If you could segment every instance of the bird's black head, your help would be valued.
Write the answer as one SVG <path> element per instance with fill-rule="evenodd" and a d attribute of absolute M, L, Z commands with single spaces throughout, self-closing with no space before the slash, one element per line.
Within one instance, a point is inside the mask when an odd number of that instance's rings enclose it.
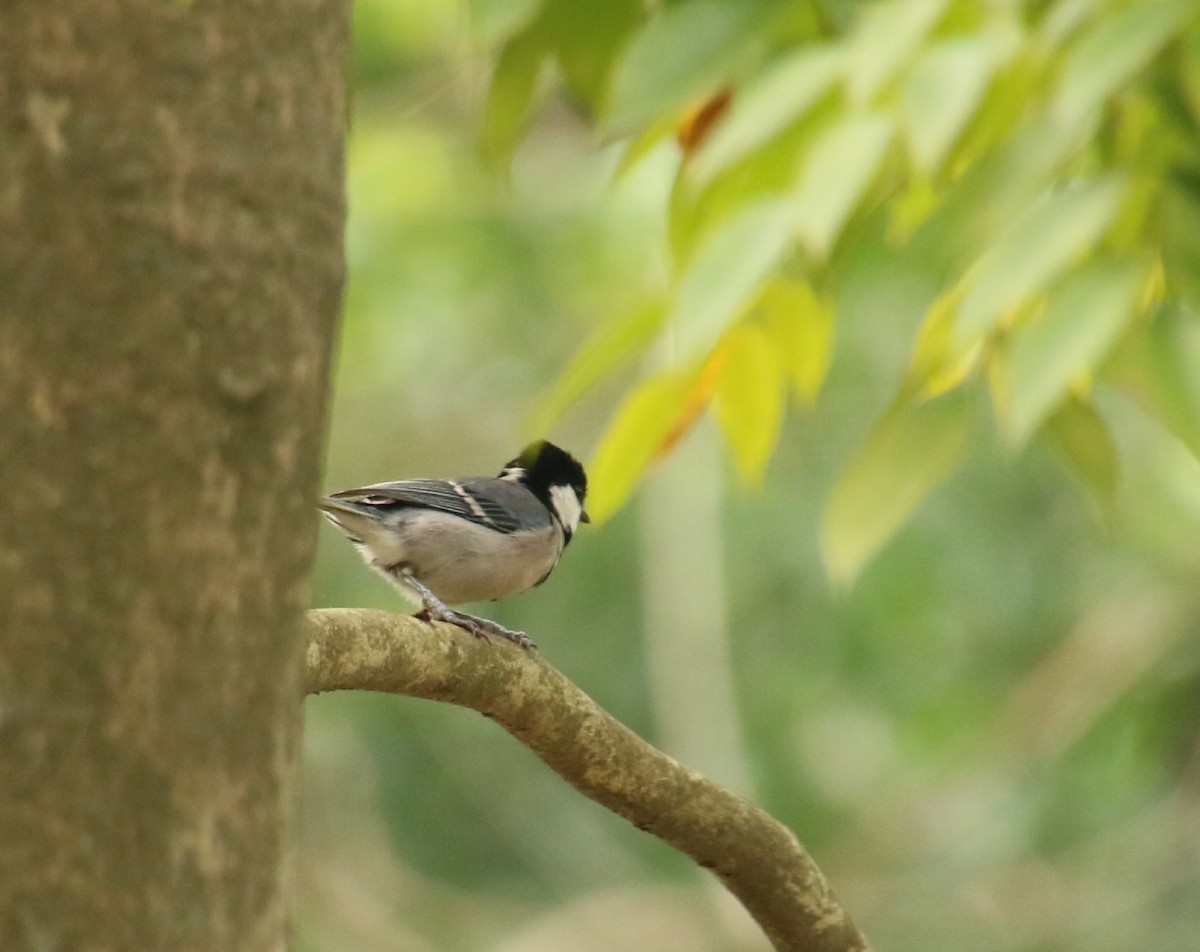
<path fill-rule="evenodd" d="M 500 477 L 514 480 L 524 485 L 552 511 L 565 531 L 568 541 L 580 522 L 590 521 L 583 507 L 587 491 L 587 478 L 583 465 L 562 448 L 544 440 L 538 440 L 526 446 L 519 456 L 508 463 L 501 472 Z"/>

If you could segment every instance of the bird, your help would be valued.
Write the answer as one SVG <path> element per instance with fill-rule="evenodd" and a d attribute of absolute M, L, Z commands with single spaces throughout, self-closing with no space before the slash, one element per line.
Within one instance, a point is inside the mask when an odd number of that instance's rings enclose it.
<path fill-rule="evenodd" d="M 421 609 L 415 615 L 423 621 L 447 621 L 485 640 L 493 634 L 530 650 L 537 647 L 527 634 L 455 609 L 450 605 L 506 598 L 545 583 L 581 523 L 591 522 L 584 508 L 588 480 L 583 466 L 569 453 L 547 440 L 536 440 L 503 467 L 498 476 L 445 479 L 407 479 L 340 491 L 323 497 L 318 505 L 325 516 L 349 539 L 366 563 Z"/>

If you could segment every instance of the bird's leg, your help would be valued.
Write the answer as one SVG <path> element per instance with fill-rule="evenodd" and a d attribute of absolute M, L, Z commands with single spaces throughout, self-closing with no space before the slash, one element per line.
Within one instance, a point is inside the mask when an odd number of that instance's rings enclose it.
<path fill-rule="evenodd" d="M 536 649 L 536 644 L 523 632 L 511 630 L 493 621 L 451 609 L 407 569 L 401 569 L 400 574 L 403 582 L 419 595 L 422 605 L 422 609 L 413 616 L 425 621 L 441 621 L 456 625 L 485 640 L 490 634 L 507 639 L 524 648 Z"/>

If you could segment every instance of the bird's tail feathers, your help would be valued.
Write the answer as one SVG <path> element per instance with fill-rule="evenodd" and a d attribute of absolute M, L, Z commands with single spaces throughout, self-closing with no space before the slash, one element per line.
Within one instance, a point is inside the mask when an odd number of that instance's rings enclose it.
<path fill-rule="evenodd" d="M 321 499 L 319 504 L 324 516 L 352 540 L 361 544 L 369 540 L 378 521 L 376 515 L 370 507 L 347 500 L 326 496 Z"/>

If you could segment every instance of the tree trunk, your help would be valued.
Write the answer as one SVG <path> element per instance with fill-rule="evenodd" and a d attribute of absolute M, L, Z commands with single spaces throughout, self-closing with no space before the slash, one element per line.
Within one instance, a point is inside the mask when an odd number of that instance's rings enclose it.
<path fill-rule="evenodd" d="M 314 513 L 331 346 L 342 283 L 344 80 L 349 5 L 329 0 L 197 0 L 193 3 L 140 0 L 7 0 L 0 22 L 0 950 L 277 950 L 284 945 L 296 761 L 303 691 L 301 622 L 315 537 Z"/>

